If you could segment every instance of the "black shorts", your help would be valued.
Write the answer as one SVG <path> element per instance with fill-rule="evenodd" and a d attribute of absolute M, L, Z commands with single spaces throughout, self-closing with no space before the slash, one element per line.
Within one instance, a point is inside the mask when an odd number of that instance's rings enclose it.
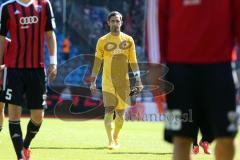
<path fill-rule="evenodd" d="M 237 123 L 235 95 L 235 88 L 232 75 L 231 63 L 225 63 L 223 64 L 197 65 L 171 64 L 168 65 L 169 71 L 166 76 L 166 80 L 174 84 L 174 90 L 167 95 L 167 99 L 168 109 L 166 115 L 166 121 L 164 139 L 169 142 L 172 142 L 174 136 L 193 138 L 197 136 L 198 128 L 200 130 L 205 139 L 211 142 L 216 138 L 223 137 L 235 137 L 238 128 Z"/>
<path fill-rule="evenodd" d="M 4 104 L 5 100 L 4 97 L 3 84 L 2 83 L 4 82 L 1 82 L 0 86 L 1 84 L 0 91 L 0 102 L 3 102 Z M 3 76 L 4 74 L 4 69 L 3 71 Z M 1 81 L 2 81 L 2 80 L 1 79 Z"/>
<path fill-rule="evenodd" d="M 0 90 L 0 102 L 3 102 L 4 104 L 5 100 L 4 95 L 4 91 L 1 89 Z"/>
<path fill-rule="evenodd" d="M 45 71 L 43 68 L 37 69 L 16 69 L 8 68 L 7 70 L 6 68 L 6 73 L 3 86 L 4 94 L 4 99 L 6 103 L 13 104 L 21 106 L 25 106 L 29 109 L 46 109 L 46 80 Z"/>

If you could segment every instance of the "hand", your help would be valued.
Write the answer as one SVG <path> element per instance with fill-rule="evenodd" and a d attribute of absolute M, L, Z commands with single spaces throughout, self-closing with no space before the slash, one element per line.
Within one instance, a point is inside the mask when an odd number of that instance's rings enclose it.
<path fill-rule="evenodd" d="M 49 81 L 52 82 L 54 79 L 55 81 L 55 79 L 57 75 L 57 65 L 55 64 L 50 64 L 48 68 L 47 75 L 49 77 Z"/>
<path fill-rule="evenodd" d="M 142 91 L 144 87 L 143 86 L 140 78 L 137 78 L 136 81 L 135 86 L 137 90 L 137 92 L 141 93 L 140 92 Z"/>
<path fill-rule="evenodd" d="M 90 76 L 86 76 L 85 81 L 87 84 L 95 83 L 96 79 L 96 77 Z"/>
<path fill-rule="evenodd" d="M 94 94 L 96 93 L 96 83 L 94 82 L 92 82 L 90 86 L 91 93 Z"/>
<path fill-rule="evenodd" d="M 136 79 L 136 82 L 134 87 L 130 92 L 129 96 L 131 96 L 139 94 L 143 89 L 144 88 L 140 79 Z"/>

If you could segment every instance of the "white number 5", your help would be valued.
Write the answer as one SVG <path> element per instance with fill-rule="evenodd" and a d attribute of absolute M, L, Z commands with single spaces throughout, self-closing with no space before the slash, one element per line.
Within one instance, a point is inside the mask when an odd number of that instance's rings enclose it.
<path fill-rule="evenodd" d="M 12 96 L 12 89 L 7 89 L 5 97 L 6 100 L 11 100 Z"/>

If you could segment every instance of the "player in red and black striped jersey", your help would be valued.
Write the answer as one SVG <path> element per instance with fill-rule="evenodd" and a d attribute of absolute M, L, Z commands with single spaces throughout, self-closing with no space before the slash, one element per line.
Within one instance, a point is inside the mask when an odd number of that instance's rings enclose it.
<path fill-rule="evenodd" d="M 48 70 L 50 80 L 54 79 L 57 72 L 56 68 L 57 62 L 56 39 L 54 31 L 55 27 L 56 27 L 52 8 L 49 0 L 10 0 L 1 5 L 0 16 L 0 66 L 3 61 L 3 51 L 2 47 L 6 36 L 9 34 L 11 39 L 12 40 L 5 58 L 9 60 L 5 63 L 7 70 L 6 80 L 4 83 L 3 87 L 5 94 L 5 102 L 9 104 L 9 130 L 18 159 L 30 159 L 30 151 L 29 147 L 32 140 L 38 132 L 42 122 L 45 105 L 46 93 L 44 63 L 44 40 L 46 37 L 50 58 L 50 64 Z M 22 132 L 20 127 L 21 107 L 25 101 L 26 108 L 30 109 L 31 119 L 28 124 L 26 137 L 23 142 L 22 136 Z M 0 72 L 0 79 L 2 76 L 2 72 Z"/>
<path fill-rule="evenodd" d="M 166 120 L 164 136 L 165 140 L 174 144 L 174 160 L 191 160 L 191 144 L 200 129 L 201 133 L 205 140 L 202 145 L 206 150 L 208 146 L 207 143 L 216 140 L 215 151 L 215 159 L 219 160 L 222 159 L 230 160 L 234 159 L 235 149 L 234 141 L 238 131 L 235 94 L 235 88 L 233 79 L 231 63 L 232 59 L 232 51 L 236 41 L 240 46 L 240 0 L 159 0 L 159 19 L 161 58 L 162 62 L 166 63 L 169 69 L 166 79 L 174 84 L 174 89 L 171 93 L 167 95 L 167 102 L 168 106 L 167 113 L 173 117 L 172 120 Z"/>
<path fill-rule="evenodd" d="M 46 31 L 50 31 L 55 27 L 53 13 L 49 2 L 40 0 L 29 1 L 29 3 L 25 4 L 20 1 L 16 0 L 11 0 L 6 3 L 2 6 L 1 17 L 1 27 L 0 34 L 5 37 L 9 31 L 11 36 L 12 44 L 7 55 L 11 60 L 5 64 L 9 68 L 40 68 L 44 67 L 44 34 Z"/>
<path fill-rule="evenodd" d="M 4 116 L 4 105 L 5 107 L 4 103 L 4 99 L 3 95 L 4 95 L 2 88 L 3 83 L 3 79 L 0 79 L 0 132 L 1 132 L 3 124 Z M 6 38 L 5 40 L 4 47 L 4 51 L 6 55 L 8 49 L 10 45 L 10 39 Z M 4 70 L 5 66 L 4 64 L 0 66 L 0 70 Z M 6 62 L 6 58 L 4 58 L 4 63 Z"/>

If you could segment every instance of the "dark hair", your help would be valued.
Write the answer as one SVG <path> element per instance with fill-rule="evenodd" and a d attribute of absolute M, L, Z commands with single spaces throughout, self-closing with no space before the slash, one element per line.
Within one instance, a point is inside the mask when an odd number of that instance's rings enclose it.
<path fill-rule="evenodd" d="M 116 11 L 113 11 L 109 13 L 107 19 L 108 22 L 111 18 L 112 17 L 118 15 L 120 16 L 120 20 L 122 21 L 122 14 L 120 12 Z"/>

